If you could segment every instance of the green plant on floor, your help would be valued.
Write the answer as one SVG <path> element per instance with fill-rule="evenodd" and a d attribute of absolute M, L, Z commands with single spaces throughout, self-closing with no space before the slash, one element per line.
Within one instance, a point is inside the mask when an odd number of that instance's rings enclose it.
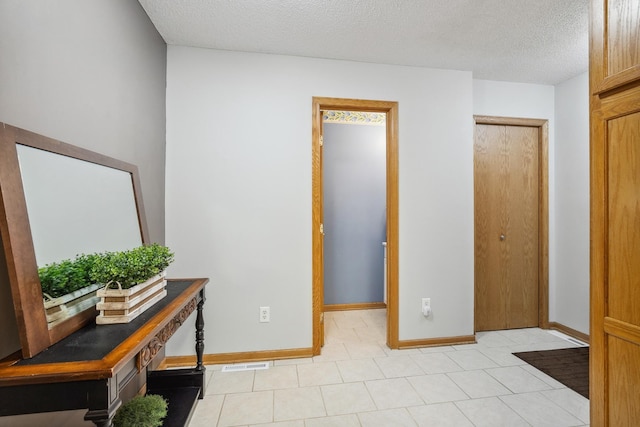
<path fill-rule="evenodd" d="M 123 289 L 127 289 L 139 283 L 141 283 L 165 270 L 174 259 L 174 254 L 167 247 L 155 244 L 138 247 L 128 251 L 112 252 L 105 252 L 95 259 L 90 274 L 91 279 L 95 283 L 118 283 Z"/>
<path fill-rule="evenodd" d="M 167 401 L 161 396 L 152 394 L 144 396 L 137 396 L 119 408 L 114 417 L 113 422 L 113 427 L 158 427 L 163 425 L 162 420 L 166 417 L 168 405 Z"/>
<path fill-rule="evenodd" d="M 85 255 L 79 255 L 73 260 L 69 259 L 45 265 L 38 270 L 43 293 L 55 298 L 68 294 L 92 284 L 90 277 L 90 273 L 93 265 L 98 257 L 96 254 Z"/>

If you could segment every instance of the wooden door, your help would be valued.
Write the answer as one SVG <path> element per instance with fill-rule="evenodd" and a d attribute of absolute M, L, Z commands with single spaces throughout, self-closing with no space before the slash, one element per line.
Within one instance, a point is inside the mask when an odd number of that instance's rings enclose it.
<path fill-rule="evenodd" d="M 539 207 L 539 127 L 486 124 L 476 123 L 474 150 L 475 246 L 475 327 L 476 331 L 518 328 L 538 326 L 539 312 L 539 267 L 538 263 L 539 245 L 538 239 Z"/>
<path fill-rule="evenodd" d="M 591 319 L 590 385 L 591 427 L 637 426 L 640 421 L 640 307 L 640 2 L 636 0 L 592 0 L 590 61 L 591 129 Z"/>

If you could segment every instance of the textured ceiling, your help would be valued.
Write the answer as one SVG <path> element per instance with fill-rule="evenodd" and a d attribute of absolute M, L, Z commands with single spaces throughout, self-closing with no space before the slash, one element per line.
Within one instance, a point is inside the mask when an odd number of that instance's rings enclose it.
<path fill-rule="evenodd" d="M 138 0 L 167 44 L 249 52 L 256 52 L 400 65 L 473 71 L 474 78 L 520 82 L 555 84 L 588 70 L 588 0 L 180 0 Z"/>

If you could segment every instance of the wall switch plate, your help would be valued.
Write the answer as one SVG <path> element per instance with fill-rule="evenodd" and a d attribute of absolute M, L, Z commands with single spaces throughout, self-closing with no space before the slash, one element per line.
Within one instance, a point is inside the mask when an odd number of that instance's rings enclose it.
<path fill-rule="evenodd" d="M 270 322 L 270 307 L 266 306 L 262 307 L 260 307 L 259 321 L 262 323 Z"/>

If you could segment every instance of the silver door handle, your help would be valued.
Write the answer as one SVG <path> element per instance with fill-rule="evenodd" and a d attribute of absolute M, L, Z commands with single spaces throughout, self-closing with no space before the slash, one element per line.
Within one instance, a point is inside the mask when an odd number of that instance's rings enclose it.
<path fill-rule="evenodd" d="M 506 236 L 503 234 L 500 235 L 500 240 L 503 241 L 506 239 Z"/>

